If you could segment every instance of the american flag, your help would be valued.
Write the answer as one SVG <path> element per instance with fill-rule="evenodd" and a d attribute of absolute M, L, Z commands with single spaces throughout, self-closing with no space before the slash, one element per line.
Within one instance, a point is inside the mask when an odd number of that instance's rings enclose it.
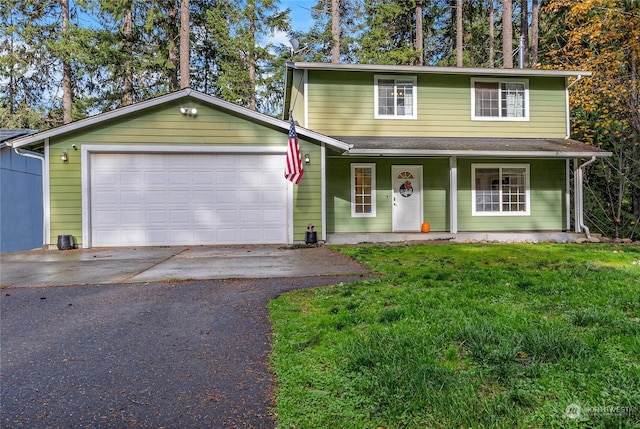
<path fill-rule="evenodd" d="M 303 174 L 303 168 L 300 150 L 293 117 L 290 117 L 290 126 L 288 140 L 288 147 L 286 159 L 285 178 L 295 184 L 299 184 Z"/>

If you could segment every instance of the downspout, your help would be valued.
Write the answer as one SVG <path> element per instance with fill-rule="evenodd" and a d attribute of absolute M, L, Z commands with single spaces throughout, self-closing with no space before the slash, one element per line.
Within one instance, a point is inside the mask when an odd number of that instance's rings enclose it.
<path fill-rule="evenodd" d="M 26 151 L 16 147 L 17 148 L 13 148 L 15 153 L 22 156 L 39 160 L 41 164 L 42 195 L 43 212 L 42 227 L 42 245 L 44 246 L 46 243 L 45 216 L 45 192 L 44 190 L 46 185 L 45 176 L 45 156 L 38 154 L 34 152 Z"/>
<path fill-rule="evenodd" d="M 595 161 L 596 157 L 592 155 L 591 159 L 578 166 L 575 172 L 575 180 L 576 214 L 576 232 L 584 231 L 587 238 L 591 238 L 590 230 L 584 223 L 583 191 L 583 181 L 584 169 Z"/>
<path fill-rule="evenodd" d="M 570 111 L 569 94 L 569 90 L 582 79 L 582 75 L 578 75 L 576 79 L 566 87 L 566 104 L 565 102 L 566 110 L 566 134 L 565 139 L 569 139 L 570 137 Z"/>

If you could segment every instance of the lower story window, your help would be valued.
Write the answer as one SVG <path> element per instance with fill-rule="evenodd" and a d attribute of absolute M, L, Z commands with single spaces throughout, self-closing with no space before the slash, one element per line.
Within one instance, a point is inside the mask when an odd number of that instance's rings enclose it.
<path fill-rule="evenodd" d="M 371 217 L 375 216 L 375 164 L 365 164 L 355 163 L 351 165 L 351 198 L 352 216 L 357 217 Z"/>
<path fill-rule="evenodd" d="M 530 215 L 529 190 L 529 165 L 525 164 L 505 165 L 479 164 L 472 164 L 472 170 L 473 184 L 472 188 L 473 200 L 473 215 Z"/>

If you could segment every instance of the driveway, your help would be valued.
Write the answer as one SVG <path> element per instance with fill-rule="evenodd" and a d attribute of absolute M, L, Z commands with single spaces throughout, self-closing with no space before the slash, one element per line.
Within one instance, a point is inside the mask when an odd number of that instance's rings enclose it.
<path fill-rule="evenodd" d="M 365 268 L 350 259 L 333 252 L 326 246 L 297 248 L 262 245 L 229 247 L 207 246 L 158 247 L 58 250 L 39 250 L 1 255 L 0 260 L 0 285 L 16 287 L 53 286 L 76 284 L 106 284 L 206 279 L 300 277 L 323 275 L 335 275 L 366 272 Z"/>
<path fill-rule="evenodd" d="M 28 266 L 31 255 L 7 264 L 2 256 L 2 288 L 0 301 L 1 349 L 0 426 L 16 428 L 68 427 L 73 428 L 273 428 L 275 423 L 272 416 L 274 380 L 268 365 L 271 337 L 266 303 L 286 291 L 357 280 L 367 275 L 365 269 L 352 261 L 325 248 L 309 249 L 264 249 L 263 258 L 252 259 L 254 250 L 234 248 L 233 256 L 218 248 L 178 249 L 168 248 L 156 254 L 156 264 L 123 250 L 71 251 L 51 256 L 65 261 L 45 261 L 44 266 L 54 275 L 48 284 L 59 285 L 65 275 L 58 264 L 80 270 L 68 281 L 84 285 L 60 287 L 28 287 L 27 278 L 41 278 L 31 273 L 16 276 L 16 266 Z M 182 276 L 194 278 L 224 271 L 222 260 L 237 263 L 227 279 L 178 281 Z M 188 270 L 174 272 L 171 282 L 152 281 L 160 266 L 191 266 Z M 296 273 L 315 265 L 306 277 L 269 277 L 272 271 Z M 258 279 L 242 278 L 253 262 L 262 268 Z M 88 281 L 92 265 L 100 273 L 94 282 Z M 40 270 L 37 261 L 32 261 L 31 270 Z M 5 275 L 8 266 L 11 274 L 11 284 Z M 108 266 L 121 266 L 122 272 Z"/>

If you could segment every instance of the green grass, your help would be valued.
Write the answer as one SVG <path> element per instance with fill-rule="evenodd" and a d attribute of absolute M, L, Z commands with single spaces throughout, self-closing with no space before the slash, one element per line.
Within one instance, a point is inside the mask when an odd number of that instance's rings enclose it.
<path fill-rule="evenodd" d="M 287 293 L 269 304 L 274 332 L 274 349 L 271 361 L 279 384 L 276 410 L 279 428 L 572 428 L 640 428 L 640 247 L 597 245 L 540 245 L 376 245 L 335 248 L 370 267 L 379 277 L 365 281 Z M 566 412 L 572 403 L 580 406 L 580 416 Z"/>

